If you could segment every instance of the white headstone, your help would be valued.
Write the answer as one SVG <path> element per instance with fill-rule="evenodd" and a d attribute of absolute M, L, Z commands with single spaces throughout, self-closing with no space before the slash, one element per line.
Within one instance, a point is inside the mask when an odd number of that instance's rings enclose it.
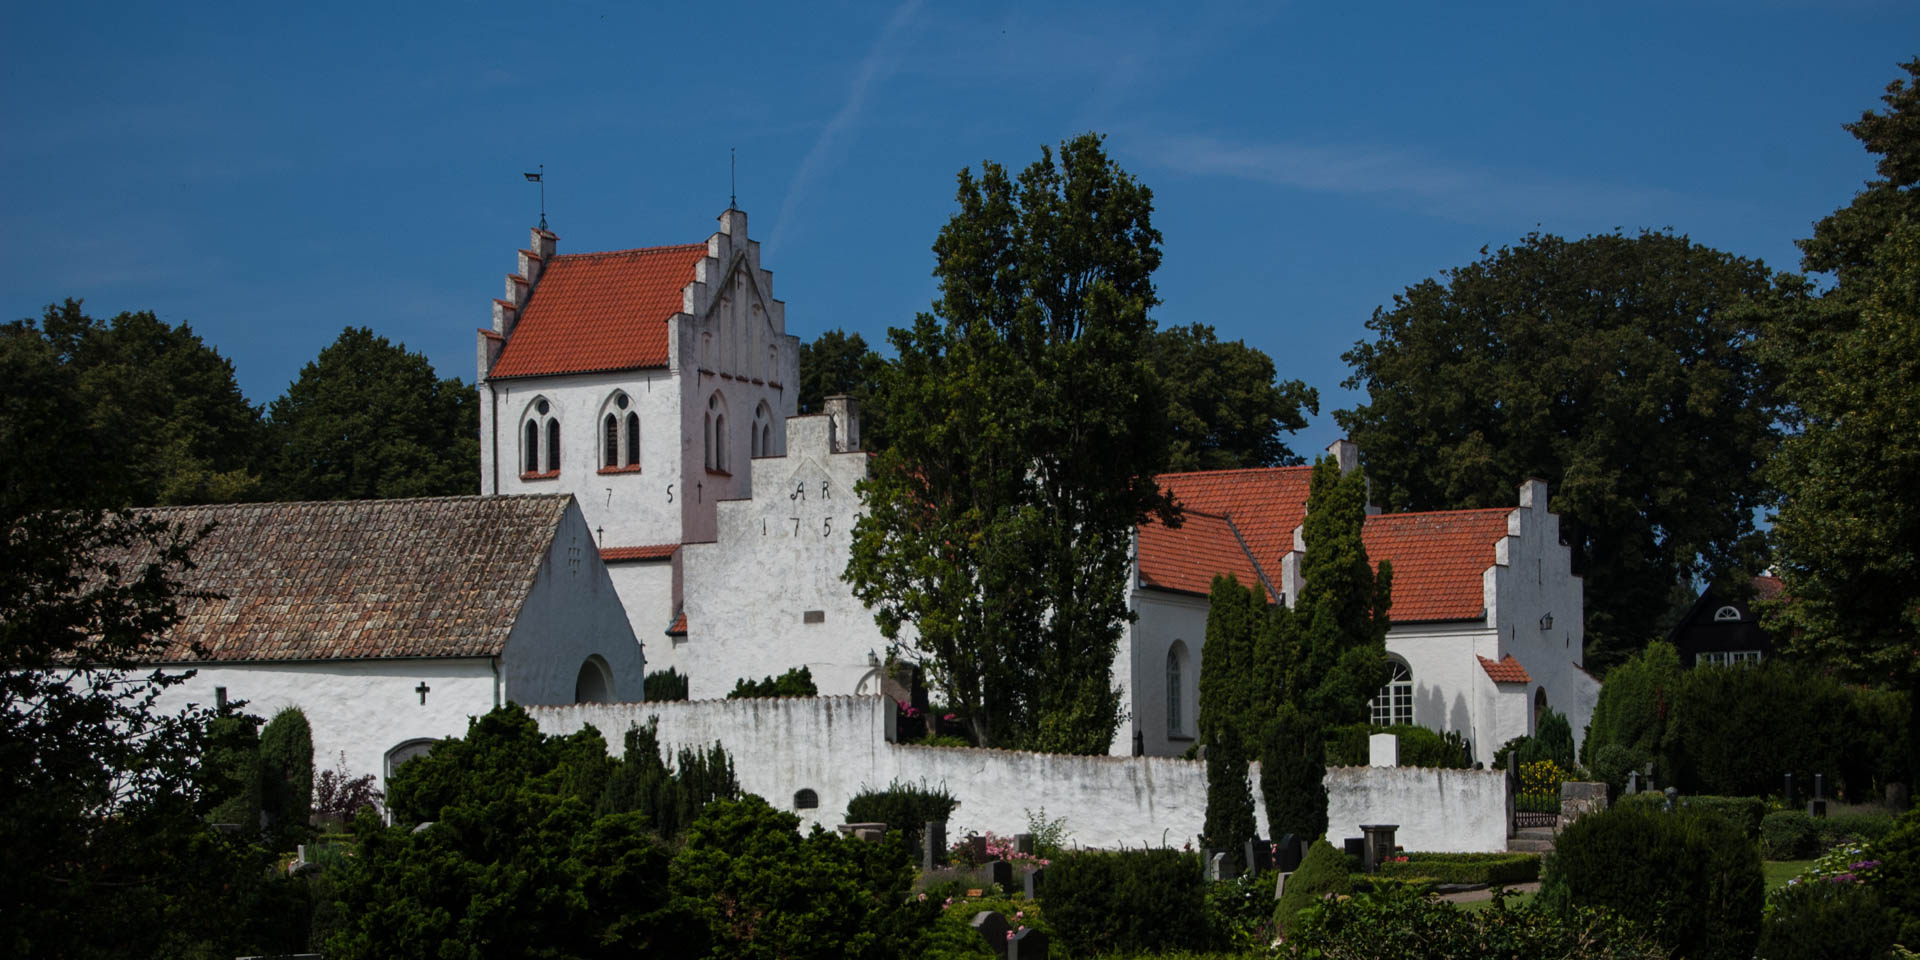
<path fill-rule="evenodd" d="M 1382 733 L 1369 736 L 1369 758 L 1370 766 L 1379 767 L 1394 767 L 1398 765 L 1398 739 L 1396 735 L 1388 733 Z"/>

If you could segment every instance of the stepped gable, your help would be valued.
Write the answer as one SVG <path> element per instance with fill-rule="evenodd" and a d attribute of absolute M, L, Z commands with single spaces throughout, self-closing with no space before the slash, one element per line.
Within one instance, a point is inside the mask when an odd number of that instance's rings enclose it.
<path fill-rule="evenodd" d="M 493 379 L 668 367 L 668 320 L 683 309 L 683 288 L 695 280 L 695 265 L 709 253 L 705 242 L 598 253 L 556 254 L 546 260 L 488 376 Z"/>
<path fill-rule="evenodd" d="M 143 511 L 190 530 L 215 525 L 192 552 L 194 567 L 180 575 L 185 590 L 215 594 L 217 599 L 184 599 L 180 604 L 181 621 L 170 633 L 161 662 L 233 662 L 500 656 L 572 498 L 556 495 L 214 505 Z"/>
<path fill-rule="evenodd" d="M 1182 526 L 1170 529 L 1156 521 L 1141 525 L 1138 531 L 1138 568 L 1142 586 L 1204 596 L 1209 594 L 1214 575 L 1233 574 L 1243 586 L 1261 584 L 1264 579 L 1261 571 L 1236 534 L 1233 522 L 1225 518 L 1188 509 L 1184 513 Z"/>
<path fill-rule="evenodd" d="M 1293 530 L 1304 520 L 1312 468 L 1308 466 L 1219 470 L 1161 474 L 1156 479 L 1184 509 L 1230 519 L 1257 563 L 1272 574 L 1280 558 L 1292 549 Z"/>
<path fill-rule="evenodd" d="M 1482 573 L 1495 562 L 1496 543 L 1508 534 L 1509 507 L 1484 509 L 1373 515 L 1363 525 L 1363 542 L 1369 559 L 1377 569 L 1381 559 L 1391 560 L 1393 574 L 1391 619 L 1394 623 L 1475 620 L 1486 616 Z"/>

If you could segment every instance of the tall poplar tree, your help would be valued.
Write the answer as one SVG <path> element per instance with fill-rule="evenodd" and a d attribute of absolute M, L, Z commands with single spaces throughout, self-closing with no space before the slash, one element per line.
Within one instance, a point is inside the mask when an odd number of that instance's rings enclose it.
<path fill-rule="evenodd" d="M 1131 529 L 1151 515 L 1173 520 L 1176 510 L 1153 480 L 1152 469 L 1166 460 L 1169 438 L 1163 393 L 1145 354 L 1156 298 L 1151 276 L 1160 261 L 1160 234 L 1151 225 L 1151 192 L 1108 159 L 1096 134 L 1065 142 L 1014 177 L 993 161 L 960 173 L 956 212 L 933 245 L 941 297 L 908 328 L 889 331 L 898 358 L 885 371 L 877 405 L 890 437 L 861 488 L 868 510 L 856 526 L 847 577 L 889 637 L 909 636 L 941 695 L 965 713 L 977 744 L 1096 754 L 1107 750 L 1118 724 L 1119 693 L 1111 681 L 1111 663 L 1129 614 L 1125 592 Z"/>

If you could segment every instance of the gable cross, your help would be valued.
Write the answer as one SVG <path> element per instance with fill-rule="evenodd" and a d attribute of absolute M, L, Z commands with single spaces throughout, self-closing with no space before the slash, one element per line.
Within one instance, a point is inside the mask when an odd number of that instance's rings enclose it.
<path fill-rule="evenodd" d="M 423 681 L 415 688 L 415 692 L 419 694 L 421 706 L 425 704 L 427 694 L 431 688 Z"/>

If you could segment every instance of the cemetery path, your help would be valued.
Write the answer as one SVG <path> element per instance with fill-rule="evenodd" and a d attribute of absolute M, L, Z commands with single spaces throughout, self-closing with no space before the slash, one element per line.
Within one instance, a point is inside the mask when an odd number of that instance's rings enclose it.
<path fill-rule="evenodd" d="M 1439 899 L 1455 903 L 1468 903 L 1478 901 L 1491 900 L 1493 893 L 1493 887 L 1483 889 L 1438 895 Z M 1541 885 L 1537 882 L 1522 883 L 1505 885 L 1508 890 L 1516 894 L 1537 894 Z"/>

